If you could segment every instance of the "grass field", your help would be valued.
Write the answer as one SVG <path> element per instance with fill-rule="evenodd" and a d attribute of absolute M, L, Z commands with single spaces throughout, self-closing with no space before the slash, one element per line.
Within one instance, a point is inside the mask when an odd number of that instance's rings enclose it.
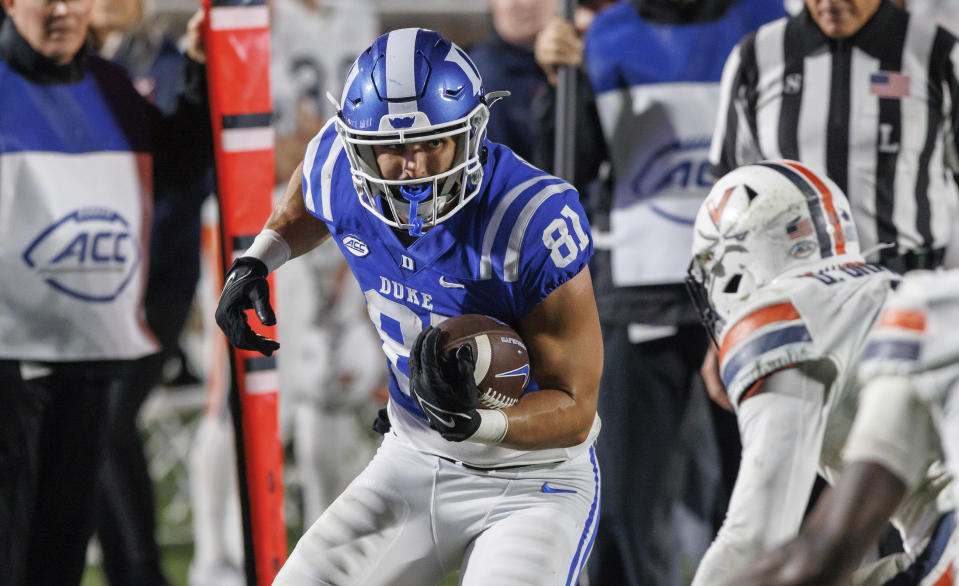
<path fill-rule="evenodd" d="M 174 586 L 186 586 L 189 564 L 193 554 L 193 544 L 184 545 L 167 545 L 162 548 L 162 565 L 165 576 Z M 108 583 L 100 565 L 88 565 L 80 586 L 106 586 Z"/>
<path fill-rule="evenodd" d="M 165 576 L 173 586 L 188 586 L 187 578 L 189 566 L 193 553 L 193 547 L 189 544 L 183 545 L 169 545 L 162 547 L 162 564 Z M 99 565 L 88 565 L 80 586 L 107 586 L 108 583 L 102 570 Z M 455 572 L 443 580 L 436 586 L 456 586 L 458 576 Z M 294 544 L 293 535 L 288 543 Z"/>

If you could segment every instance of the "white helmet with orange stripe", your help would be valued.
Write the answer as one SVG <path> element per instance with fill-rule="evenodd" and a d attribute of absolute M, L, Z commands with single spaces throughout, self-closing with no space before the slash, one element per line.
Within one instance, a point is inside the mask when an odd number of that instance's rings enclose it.
<path fill-rule="evenodd" d="M 839 187 L 828 178 L 795 161 L 773 160 L 739 167 L 718 180 L 700 207 L 695 221 L 692 255 L 687 284 L 705 326 L 715 340 L 737 305 L 754 291 L 781 276 L 803 274 L 824 265 L 863 262 L 848 200 Z"/>

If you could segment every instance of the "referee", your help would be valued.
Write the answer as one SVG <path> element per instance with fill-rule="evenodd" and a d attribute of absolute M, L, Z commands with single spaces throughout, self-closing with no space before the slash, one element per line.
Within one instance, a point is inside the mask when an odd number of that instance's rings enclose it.
<path fill-rule="evenodd" d="M 862 248 L 869 258 L 900 272 L 942 265 L 946 247 L 959 229 L 959 196 L 955 179 L 959 170 L 959 45 L 949 31 L 913 17 L 887 0 L 805 0 L 805 9 L 794 17 L 778 20 L 743 38 L 727 59 L 722 78 L 720 110 L 709 156 L 717 178 L 741 165 L 764 159 L 790 158 L 825 172 L 850 198 Z"/>

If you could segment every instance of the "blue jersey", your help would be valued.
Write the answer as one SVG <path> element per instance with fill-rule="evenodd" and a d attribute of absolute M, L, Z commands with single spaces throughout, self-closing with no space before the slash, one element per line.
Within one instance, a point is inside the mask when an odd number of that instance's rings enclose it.
<path fill-rule="evenodd" d="M 645 19 L 634 2 L 623 1 L 598 14 L 585 37 L 586 64 L 597 99 L 597 108 L 614 171 L 613 197 L 608 209 L 610 229 L 609 282 L 598 280 L 601 315 L 608 319 L 613 315 L 622 316 L 629 322 L 658 323 L 668 319 L 692 323 L 696 318 L 682 284 L 686 274 L 696 212 L 712 184 L 708 152 L 716 118 L 720 77 L 727 56 L 742 36 L 767 22 L 786 15 L 780 0 L 738 0 L 713 19 L 663 23 Z"/>
<path fill-rule="evenodd" d="M 369 315 L 380 336 L 389 365 L 390 414 L 394 432 L 421 450 L 482 466 L 564 460 L 577 450 L 543 450 L 533 453 L 466 442 L 452 444 L 428 428 L 425 417 L 409 395 L 408 353 L 420 330 L 455 315 L 470 313 L 487 314 L 516 328 L 523 317 L 552 292 L 586 267 L 593 251 L 588 224 L 574 187 L 526 163 L 503 145 L 487 142 L 488 155 L 480 193 L 449 219 L 432 228 L 409 247 L 403 245 L 393 230 L 363 207 L 352 182 L 349 163 L 333 124 L 329 122 L 308 146 L 304 162 L 303 191 L 307 209 L 324 222 L 346 258 L 366 297 Z M 536 381 L 531 381 L 528 392 L 536 392 Z"/>

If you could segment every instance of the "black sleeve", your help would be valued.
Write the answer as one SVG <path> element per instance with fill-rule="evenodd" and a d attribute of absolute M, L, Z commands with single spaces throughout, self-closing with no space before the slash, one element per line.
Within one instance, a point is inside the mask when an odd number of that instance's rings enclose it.
<path fill-rule="evenodd" d="M 153 105 L 149 106 L 152 146 L 154 158 L 154 176 L 169 185 L 187 185 L 195 182 L 204 175 L 213 162 L 213 142 L 205 66 L 187 58 L 182 73 L 181 87 L 175 108 L 169 115 L 165 115 Z"/>
<path fill-rule="evenodd" d="M 596 105 L 595 96 L 588 77 L 582 69 L 577 70 L 575 141 L 575 164 L 573 184 L 583 198 L 582 202 L 589 213 L 588 202 L 585 198 L 591 191 L 598 176 L 600 165 L 608 156 Z M 531 123 L 533 131 L 533 141 L 532 164 L 551 173 L 554 167 L 554 151 L 556 126 L 555 113 L 556 96 L 555 88 L 547 85 L 544 90 L 535 95 L 531 107 Z"/>

